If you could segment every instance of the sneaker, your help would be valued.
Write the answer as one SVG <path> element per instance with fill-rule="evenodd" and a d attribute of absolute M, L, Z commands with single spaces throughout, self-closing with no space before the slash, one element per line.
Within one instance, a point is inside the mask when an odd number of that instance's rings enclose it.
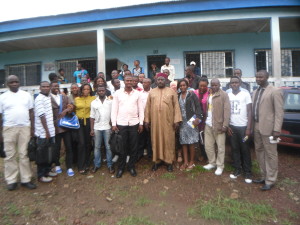
<path fill-rule="evenodd" d="M 222 174 L 223 170 L 223 169 L 218 167 L 215 172 L 215 176 L 216 175 L 220 176 Z"/>
<path fill-rule="evenodd" d="M 43 183 L 48 183 L 52 181 L 53 179 L 50 177 L 42 177 L 38 179 L 40 180 L 39 181 Z"/>
<path fill-rule="evenodd" d="M 126 161 L 127 164 L 129 162 L 130 156 L 127 156 Z"/>
<path fill-rule="evenodd" d="M 57 173 L 56 172 L 50 171 L 48 174 L 48 176 L 52 177 L 56 177 L 57 175 Z"/>
<path fill-rule="evenodd" d="M 62 170 L 60 166 L 56 166 L 55 169 L 55 171 L 57 174 L 61 174 L 62 172 Z"/>
<path fill-rule="evenodd" d="M 69 168 L 67 171 L 67 175 L 71 177 L 75 175 L 74 170 L 73 172 L 72 168 Z"/>
<path fill-rule="evenodd" d="M 211 169 L 215 168 L 215 166 L 211 164 L 208 164 L 202 167 L 207 170 L 211 170 Z"/>
<path fill-rule="evenodd" d="M 241 175 L 241 174 L 240 170 L 235 170 L 233 174 L 230 174 L 230 178 L 232 179 L 236 179 L 237 177 Z"/>
<path fill-rule="evenodd" d="M 144 151 L 143 155 L 146 156 L 147 154 L 147 149 L 144 149 Z"/>
<path fill-rule="evenodd" d="M 252 178 L 251 174 L 246 174 L 245 177 L 245 182 L 249 184 L 253 183 L 252 182 Z"/>
<path fill-rule="evenodd" d="M 119 156 L 117 155 L 116 154 L 112 160 L 114 163 L 118 161 Z"/>

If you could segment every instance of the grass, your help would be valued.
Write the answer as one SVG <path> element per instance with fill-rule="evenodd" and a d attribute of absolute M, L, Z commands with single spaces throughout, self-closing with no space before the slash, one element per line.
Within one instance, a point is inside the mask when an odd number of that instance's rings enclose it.
<path fill-rule="evenodd" d="M 286 178 L 282 180 L 279 182 L 280 187 L 281 186 L 291 186 L 297 184 L 298 184 L 300 183 L 296 181 L 289 178 Z"/>
<path fill-rule="evenodd" d="M 208 172 L 210 171 L 205 169 L 201 166 L 199 165 L 197 165 L 190 171 L 185 171 L 188 175 L 189 173 L 189 178 L 193 179 L 197 176 L 203 173 Z"/>
<path fill-rule="evenodd" d="M 7 211 L 9 215 L 15 216 L 19 216 L 21 213 L 19 209 L 18 210 L 17 206 L 11 203 L 11 205 L 10 203 L 7 207 Z"/>
<path fill-rule="evenodd" d="M 167 190 L 163 190 L 165 191 L 160 191 L 159 194 L 159 196 L 164 197 L 167 195 Z"/>
<path fill-rule="evenodd" d="M 169 172 L 163 174 L 162 173 L 161 178 L 170 180 L 174 180 L 176 177 L 174 173 L 167 173 Z"/>
<path fill-rule="evenodd" d="M 299 219 L 299 214 L 289 209 L 288 208 L 287 213 L 289 216 L 290 217 L 293 219 Z"/>
<path fill-rule="evenodd" d="M 222 224 L 227 223 L 235 225 L 244 224 L 242 225 L 262 224 L 266 222 L 270 219 L 276 219 L 276 210 L 269 205 L 263 203 L 259 204 L 235 199 L 226 198 L 220 195 L 206 202 L 202 200 L 197 201 L 194 207 L 188 209 L 188 216 L 199 216 L 205 219 L 212 220 L 219 220 Z"/>
<path fill-rule="evenodd" d="M 162 207 L 166 206 L 166 203 L 163 201 L 159 203 L 159 206 Z"/>
<path fill-rule="evenodd" d="M 155 223 L 154 223 L 147 217 L 142 217 L 132 216 L 128 216 L 130 217 L 126 217 L 120 220 L 117 224 L 118 225 L 155 225 Z"/>
<path fill-rule="evenodd" d="M 231 165 L 227 163 L 225 163 L 224 167 L 224 171 L 229 172 L 230 172 L 234 171 L 234 167 Z"/>
<path fill-rule="evenodd" d="M 260 172 L 260 168 L 257 160 L 253 160 L 252 163 L 252 173 L 255 174 L 259 174 Z"/>
<path fill-rule="evenodd" d="M 135 203 L 137 206 L 143 206 L 141 207 L 148 205 L 152 202 L 151 200 L 146 198 L 147 197 L 141 197 L 137 199 Z"/>

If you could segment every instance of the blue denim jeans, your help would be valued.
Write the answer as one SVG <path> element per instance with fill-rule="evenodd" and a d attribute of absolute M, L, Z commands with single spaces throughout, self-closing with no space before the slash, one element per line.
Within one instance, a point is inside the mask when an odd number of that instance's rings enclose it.
<path fill-rule="evenodd" d="M 99 168 L 101 165 L 101 145 L 103 139 L 106 151 L 107 166 L 110 167 L 112 166 L 112 153 L 110 148 L 109 141 L 111 135 L 111 131 L 110 129 L 108 130 L 94 130 L 94 140 L 95 144 L 94 151 L 94 166 Z"/>

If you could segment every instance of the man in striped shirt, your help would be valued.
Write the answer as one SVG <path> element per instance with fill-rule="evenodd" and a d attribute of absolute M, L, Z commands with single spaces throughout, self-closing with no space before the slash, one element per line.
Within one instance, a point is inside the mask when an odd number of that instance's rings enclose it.
<path fill-rule="evenodd" d="M 38 137 L 37 142 L 38 147 L 45 146 L 47 142 L 50 143 L 55 143 L 55 129 L 53 119 L 53 114 L 50 94 L 50 83 L 46 81 L 42 81 L 40 84 L 40 94 L 36 97 L 34 111 L 35 109 L 35 135 Z M 37 168 L 38 180 L 41 182 L 51 182 L 52 180 L 51 176 L 56 176 L 57 174 L 51 171 L 51 163 L 38 163 L 42 160 L 38 159 L 37 160 Z"/>

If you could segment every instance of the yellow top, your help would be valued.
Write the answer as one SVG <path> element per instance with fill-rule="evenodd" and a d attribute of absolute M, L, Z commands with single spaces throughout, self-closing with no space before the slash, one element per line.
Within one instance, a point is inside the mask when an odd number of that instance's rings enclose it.
<path fill-rule="evenodd" d="M 76 97 L 74 101 L 76 108 L 76 114 L 79 119 L 84 119 L 84 125 L 86 125 L 86 119 L 89 118 L 90 118 L 91 102 L 96 99 L 96 96 L 88 96 L 86 97 Z"/>

